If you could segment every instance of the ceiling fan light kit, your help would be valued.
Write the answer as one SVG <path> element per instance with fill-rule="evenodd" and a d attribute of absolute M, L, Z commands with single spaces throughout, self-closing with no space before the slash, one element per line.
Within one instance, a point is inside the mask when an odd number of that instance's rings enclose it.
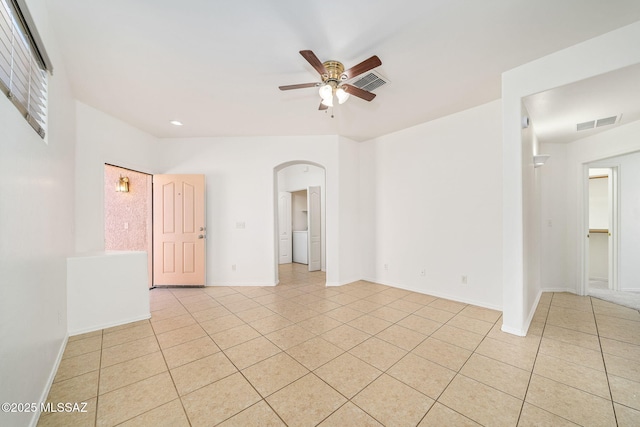
<path fill-rule="evenodd" d="M 325 110 L 329 107 L 333 107 L 334 96 L 337 99 L 339 104 L 343 104 L 352 95 L 370 102 L 376 95 L 366 90 L 348 84 L 344 82 L 381 65 L 380 59 L 375 55 L 345 71 L 344 65 L 340 62 L 332 60 L 321 62 L 313 52 L 309 50 L 304 50 L 299 52 L 312 66 L 320 75 L 322 81 L 318 83 L 309 83 L 281 86 L 279 87 L 280 91 L 312 87 L 319 87 L 319 93 L 321 100 L 319 110 Z"/>

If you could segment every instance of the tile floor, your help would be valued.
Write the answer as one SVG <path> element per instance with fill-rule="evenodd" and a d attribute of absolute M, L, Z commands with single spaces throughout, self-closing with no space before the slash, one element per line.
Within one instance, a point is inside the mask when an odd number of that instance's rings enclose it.
<path fill-rule="evenodd" d="M 336 288 L 325 288 L 323 273 L 306 273 L 304 266 L 293 264 L 281 267 L 281 284 L 276 287 L 212 287 L 196 289 L 157 289 L 150 291 L 152 311 L 151 321 L 143 321 L 70 338 L 48 400 L 52 402 L 88 402 L 88 414 L 43 413 L 39 426 L 147 426 L 434 426 L 574 426 L 640 426 L 640 312 L 593 298 L 561 293 L 543 294 L 527 337 L 517 337 L 500 332 L 500 312 L 366 282 L 358 282 Z"/>

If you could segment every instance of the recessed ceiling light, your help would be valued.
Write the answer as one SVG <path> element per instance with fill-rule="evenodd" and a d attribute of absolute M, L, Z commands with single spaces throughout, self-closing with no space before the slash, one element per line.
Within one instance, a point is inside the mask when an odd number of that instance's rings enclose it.
<path fill-rule="evenodd" d="M 170 121 L 170 123 L 176 126 L 182 126 L 183 124 L 183 123 L 177 120 L 174 120 Z"/>

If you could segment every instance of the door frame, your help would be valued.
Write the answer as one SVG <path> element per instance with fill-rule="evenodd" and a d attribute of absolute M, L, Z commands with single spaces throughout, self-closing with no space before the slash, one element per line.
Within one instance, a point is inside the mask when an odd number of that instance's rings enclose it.
<path fill-rule="evenodd" d="M 327 171 L 324 165 L 310 161 L 302 160 L 292 160 L 294 161 L 283 162 L 273 168 L 273 183 L 272 200 L 274 217 L 273 220 L 273 236 L 274 252 L 273 256 L 274 276 L 274 283 L 276 286 L 279 282 L 279 224 L 278 197 L 280 191 L 278 181 L 278 173 L 282 170 L 288 167 L 298 165 L 307 165 L 317 167 L 322 169 L 324 173 L 324 181 L 321 186 L 324 191 L 324 204 L 321 204 L 321 215 L 325 225 L 324 230 L 325 240 L 326 238 L 326 203 L 327 195 L 326 193 Z M 322 256 L 326 263 L 327 256 L 326 251 L 326 242 L 321 248 Z M 329 267 L 325 265 L 327 271 Z"/>
<path fill-rule="evenodd" d="M 619 273 L 619 246 L 620 242 L 619 235 L 620 213 L 620 170 L 619 172 L 620 165 L 615 163 L 610 163 L 605 160 L 586 163 L 582 164 L 582 215 L 580 239 L 581 259 L 582 264 L 580 285 L 580 295 L 588 295 L 589 283 L 589 243 L 588 239 L 589 231 L 589 168 L 601 168 L 610 170 L 609 185 L 610 192 L 609 196 L 609 217 L 610 221 L 609 228 L 610 237 L 608 247 L 608 271 L 609 289 L 616 291 L 619 289 L 618 279 Z"/>

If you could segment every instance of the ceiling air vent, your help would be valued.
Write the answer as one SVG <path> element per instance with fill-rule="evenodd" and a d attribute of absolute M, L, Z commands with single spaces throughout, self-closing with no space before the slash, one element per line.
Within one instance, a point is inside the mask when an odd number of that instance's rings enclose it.
<path fill-rule="evenodd" d="M 595 120 L 590 121 L 577 124 L 577 131 L 581 131 L 585 130 L 592 129 L 595 127 Z"/>
<path fill-rule="evenodd" d="M 615 124 L 621 116 L 616 115 L 616 116 L 607 117 L 580 123 L 579 122 L 576 126 L 577 131 L 581 131 Z"/>
<path fill-rule="evenodd" d="M 389 80 L 383 77 L 375 71 L 371 71 L 358 77 L 349 83 L 354 86 L 372 92 L 376 89 L 390 82 Z"/>
<path fill-rule="evenodd" d="M 596 125 L 596 127 L 598 127 L 610 125 L 615 124 L 617 120 L 617 116 L 611 116 L 613 117 L 602 118 L 597 120 Z"/>

